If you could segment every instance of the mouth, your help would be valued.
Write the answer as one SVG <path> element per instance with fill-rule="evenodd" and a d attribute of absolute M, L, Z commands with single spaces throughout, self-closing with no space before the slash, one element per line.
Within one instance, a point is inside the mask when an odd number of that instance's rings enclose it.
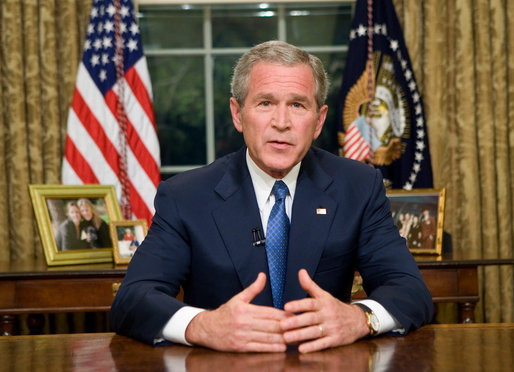
<path fill-rule="evenodd" d="M 291 147 L 292 145 L 291 143 L 284 141 L 274 140 L 272 140 L 268 142 L 273 148 L 280 149 L 285 149 Z"/>

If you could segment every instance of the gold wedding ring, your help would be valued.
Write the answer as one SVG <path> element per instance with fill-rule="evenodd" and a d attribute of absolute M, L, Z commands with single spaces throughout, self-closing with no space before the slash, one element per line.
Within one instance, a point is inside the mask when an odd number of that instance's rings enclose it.
<path fill-rule="evenodd" d="M 321 325 L 318 325 L 320 333 L 320 337 L 319 335 L 320 338 L 323 337 L 323 329 Z"/>

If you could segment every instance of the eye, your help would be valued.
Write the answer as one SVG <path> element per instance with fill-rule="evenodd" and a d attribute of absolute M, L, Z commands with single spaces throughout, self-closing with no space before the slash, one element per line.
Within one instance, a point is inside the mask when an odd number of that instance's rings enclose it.
<path fill-rule="evenodd" d="M 262 106 L 266 107 L 270 106 L 271 102 L 270 104 L 270 101 L 263 101 L 259 104 Z"/>
<path fill-rule="evenodd" d="M 303 104 L 302 104 L 298 102 L 294 102 L 293 105 L 294 108 L 302 108 L 304 107 Z"/>

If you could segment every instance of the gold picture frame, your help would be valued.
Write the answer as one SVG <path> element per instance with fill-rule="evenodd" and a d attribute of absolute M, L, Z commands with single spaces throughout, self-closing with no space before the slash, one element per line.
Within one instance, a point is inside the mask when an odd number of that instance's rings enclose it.
<path fill-rule="evenodd" d="M 111 221 L 110 230 L 113 241 L 113 255 L 115 264 L 128 264 L 137 248 L 146 236 L 148 229 L 146 220 L 142 219 L 138 220 Z"/>
<path fill-rule="evenodd" d="M 441 255 L 442 249 L 445 203 L 445 188 L 440 189 L 419 189 L 407 191 L 405 190 L 387 190 L 387 196 L 390 201 L 392 215 L 401 235 L 405 238 L 409 249 L 414 255 Z"/>
<path fill-rule="evenodd" d="M 107 262 L 113 262 L 112 248 L 112 239 L 110 235 L 109 222 L 122 219 L 121 210 L 116 197 L 114 186 L 110 185 L 35 185 L 29 185 L 29 191 L 46 261 L 48 266 L 84 264 Z"/>

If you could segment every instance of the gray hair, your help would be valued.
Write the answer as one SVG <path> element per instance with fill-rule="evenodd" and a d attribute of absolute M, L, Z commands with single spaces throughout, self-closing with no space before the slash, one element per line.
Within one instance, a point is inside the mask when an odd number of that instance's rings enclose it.
<path fill-rule="evenodd" d="M 234 69 L 231 85 L 231 93 L 241 107 L 244 107 L 244 102 L 248 93 L 248 82 L 250 73 L 254 65 L 259 62 L 266 62 L 288 66 L 294 66 L 300 64 L 308 64 L 312 70 L 315 82 L 315 97 L 318 111 L 324 105 L 328 90 L 329 83 L 327 75 L 322 63 L 319 58 L 297 47 L 282 41 L 268 41 L 257 45 L 244 54 L 238 61 Z"/>

